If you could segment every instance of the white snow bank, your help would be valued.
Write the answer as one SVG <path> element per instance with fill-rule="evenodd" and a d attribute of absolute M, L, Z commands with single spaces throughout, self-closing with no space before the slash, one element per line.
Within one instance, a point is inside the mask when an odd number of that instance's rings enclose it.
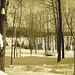
<path fill-rule="evenodd" d="M 0 71 L 0 75 L 8 75 L 2 71 Z"/>

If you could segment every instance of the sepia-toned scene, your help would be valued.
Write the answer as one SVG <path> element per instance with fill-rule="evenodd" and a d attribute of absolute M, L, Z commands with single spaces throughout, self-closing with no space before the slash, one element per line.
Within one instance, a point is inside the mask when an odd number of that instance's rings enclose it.
<path fill-rule="evenodd" d="M 0 75 L 75 75 L 75 0 L 0 0 Z"/>

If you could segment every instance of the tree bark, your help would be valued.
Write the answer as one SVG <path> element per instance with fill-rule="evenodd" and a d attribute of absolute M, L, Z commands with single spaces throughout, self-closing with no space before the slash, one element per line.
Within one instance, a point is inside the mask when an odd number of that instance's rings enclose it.
<path fill-rule="evenodd" d="M 57 62 L 61 61 L 61 37 L 62 33 L 61 35 L 62 31 L 62 23 L 61 10 L 61 4 L 60 0 L 58 0 L 58 4 L 59 14 L 59 21 L 58 28 L 57 41 L 58 45 L 57 46 L 58 54 L 58 58 Z"/>
<path fill-rule="evenodd" d="M 5 5 L 5 0 L 0 0 L 0 32 L 3 37 L 3 42 L 4 46 L 1 50 L 0 48 L 0 70 L 5 71 L 5 50 L 6 44 L 5 40 L 6 36 L 6 32 L 7 20 L 7 15 L 6 17 L 7 13 L 7 5 Z M 5 12 L 2 11 L 3 7 L 5 11 Z"/>
<path fill-rule="evenodd" d="M 62 37 L 61 35 L 62 41 L 62 58 L 64 58 L 64 42 L 63 33 L 61 31 L 62 35 L 61 33 Z"/>

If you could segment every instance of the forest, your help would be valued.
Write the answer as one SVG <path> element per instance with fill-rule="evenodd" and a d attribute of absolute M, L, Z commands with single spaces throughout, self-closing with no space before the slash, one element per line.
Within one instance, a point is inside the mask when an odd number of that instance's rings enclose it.
<path fill-rule="evenodd" d="M 25 66 L 24 68 L 23 65 L 29 67 L 27 64 L 32 65 L 36 64 L 40 65 L 40 64 L 44 65 L 43 67 L 49 68 L 48 65 L 50 66 L 51 64 L 51 68 L 50 73 L 53 72 L 57 71 L 52 68 L 56 63 L 56 66 L 66 63 L 67 65 L 68 61 L 69 61 L 68 68 L 69 70 L 71 65 L 72 70 L 71 74 L 73 74 L 73 66 L 75 69 L 75 60 L 74 63 L 73 61 L 75 58 L 75 54 L 73 60 L 73 55 L 75 52 L 75 14 L 74 16 L 75 10 L 75 0 L 4 0 L 0 0 L 0 24 L 0 32 L 3 37 L 2 38 L 4 46 L 1 51 L 2 51 L 1 54 L 0 59 L 3 64 L 2 63 L 2 67 L 0 67 L 0 70 L 4 71 L 5 70 L 4 63 L 5 61 L 5 65 L 6 67 L 10 64 L 12 67 L 9 68 L 12 68 L 13 66 L 19 64 L 17 65 L 22 65 L 22 66 L 25 70 Z M 40 56 L 40 55 L 47 58 L 48 57 L 47 61 L 45 58 L 45 61 L 41 58 L 34 57 L 34 54 L 36 56 Z M 63 72 L 62 74 L 68 75 L 68 72 Z M 24 60 L 27 60 L 28 62 L 28 63 L 24 61 L 24 63 L 20 63 Z M 8 71 L 8 69 L 6 69 L 6 72 L 10 74 Z M 35 59 L 35 61 L 30 61 L 30 59 L 33 60 Z M 37 61 L 40 61 L 40 63 L 35 62 Z M 26 56 L 30 54 L 30 57 L 28 56 L 29 57 Z M 44 63 L 40 60 L 42 60 L 46 63 Z M 27 57 L 28 58 L 23 58 L 23 57 Z M 31 68 L 32 70 L 32 67 L 28 68 L 30 69 Z M 52 61 L 52 62 L 50 61 L 51 59 Z M 8 62 L 9 60 L 9 63 L 6 63 Z M 35 67 L 34 65 L 33 69 Z M 69 60 L 68 59 L 66 58 L 69 58 Z M 53 61 L 55 60 L 56 62 Z M 31 57 L 32 55 L 33 57 Z M 51 57 L 52 55 L 52 59 Z M 53 66 L 52 64 L 53 62 Z M 74 72 L 75 70 L 74 68 Z M 66 60 L 67 59 L 67 62 Z M 18 61 L 15 61 L 16 60 Z"/>

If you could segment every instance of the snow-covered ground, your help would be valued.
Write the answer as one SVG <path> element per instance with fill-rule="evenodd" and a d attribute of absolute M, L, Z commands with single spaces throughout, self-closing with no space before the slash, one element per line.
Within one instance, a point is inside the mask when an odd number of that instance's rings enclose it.
<path fill-rule="evenodd" d="M 57 53 L 55 50 L 55 55 L 53 56 L 45 56 L 44 50 L 38 50 L 36 55 L 35 53 L 35 50 L 33 50 L 33 53 L 30 57 L 30 50 L 22 49 L 21 50 L 21 58 L 20 55 L 20 50 L 21 49 L 17 48 L 17 53 L 18 57 L 14 58 L 13 59 L 12 65 L 10 65 L 11 61 L 11 47 L 6 47 L 5 56 L 5 60 L 6 58 L 5 63 L 5 72 L 9 75 L 73 75 L 74 69 L 74 62 L 73 53 L 74 55 L 73 51 L 68 51 L 70 52 L 66 51 L 65 52 L 65 59 L 61 59 L 61 60 L 58 64 L 57 61 Z"/>
<path fill-rule="evenodd" d="M 6 73 L 8 73 L 10 75 L 73 75 L 73 65 L 66 64 L 54 65 L 49 65 L 43 64 L 42 66 L 38 65 L 36 66 L 30 65 L 26 66 L 25 64 L 25 66 L 21 66 L 15 65 L 10 66 L 10 68 L 6 68 L 5 71 L 6 69 Z"/>

